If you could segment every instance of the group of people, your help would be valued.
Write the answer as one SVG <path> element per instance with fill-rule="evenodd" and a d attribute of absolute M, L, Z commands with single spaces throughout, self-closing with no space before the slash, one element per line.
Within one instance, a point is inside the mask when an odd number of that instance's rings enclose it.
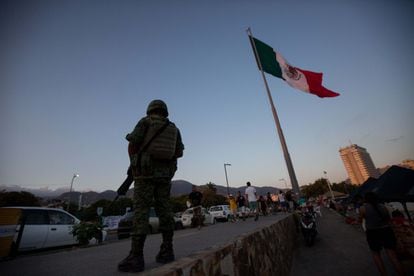
<path fill-rule="evenodd" d="M 179 130 L 168 118 L 168 112 L 167 105 L 161 100 L 153 100 L 148 106 L 146 114 L 137 124 L 131 133 L 126 136 L 126 140 L 129 142 L 128 149 L 130 160 L 130 168 L 134 181 L 134 207 L 135 211 L 131 243 L 131 249 L 128 256 L 118 264 L 118 270 L 124 272 L 139 272 L 145 269 L 143 249 L 148 230 L 149 208 L 154 206 L 160 222 L 159 230 L 162 234 L 162 242 L 158 253 L 155 258 L 157 262 L 165 264 L 174 261 L 173 240 L 174 221 L 171 207 L 169 202 L 171 187 L 171 180 L 177 169 L 177 159 L 183 156 L 184 147 Z M 385 248 L 386 252 L 399 275 L 405 274 L 395 254 L 395 237 L 389 224 L 390 216 L 373 195 L 367 193 L 365 205 L 360 208 L 360 216 L 366 221 L 366 233 L 369 246 L 373 253 L 374 261 L 382 275 L 386 273 L 380 253 L 381 249 Z M 259 218 L 259 212 L 266 216 L 269 209 L 277 209 L 279 204 L 283 211 L 289 211 L 295 208 L 295 200 L 291 194 L 280 192 L 275 201 L 269 193 L 265 196 L 257 196 L 256 189 L 248 182 L 243 196 L 240 191 L 235 198 L 230 194 L 228 199 L 235 221 L 237 212 L 241 213 L 242 220 L 246 218 L 246 207 L 255 217 L 256 222 Z M 202 193 L 193 190 L 190 198 L 195 207 L 194 212 L 200 219 Z M 197 222 L 201 225 L 202 219 Z"/>
<path fill-rule="evenodd" d="M 287 192 L 279 191 L 279 194 L 273 195 L 269 192 L 265 195 L 257 195 L 256 189 L 252 186 L 250 182 L 246 182 L 246 189 L 243 195 L 239 190 L 235 198 L 231 193 L 228 197 L 228 201 L 232 215 L 231 221 L 237 221 L 237 217 L 241 217 L 242 220 L 245 220 L 247 216 L 253 214 L 255 218 L 254 220 L 257 221 L 259 217 L 259 214 L 266 216 L 271 213 L 275 213 L 280 209 L 285 212 L 294 210 L 297 203 L 294 202 L 293 197 L 290 191 Z"/>
<path fill-rule="evenodd" d="M 282 190 L 278 195 L 271 195 L 269 191 L 265 196 L 262 195 L 258 196 L 256 190 L 249 181 L 245 184 L 247 186 L 244 192 L 238 191 L 236 197 L 229 193 L 227 200 L 230 210 L 230 222 L 235 222 L 240 219 L 245 221 L 247 217 L 253 215 L 256 222 L 259 219 L 259 215 L 267 216 L 270 212 L 276 212 L 280 208 L 285 211 L 292 210 L 293 208 L 293 203 L 289 204 L 291 200 L 290 192 L 285 194 Z M 193 217 L 191 223 L 192 227 L 197 227 L 200 229 L 203 224 L 204 217 L 201 212 L 202 193 L 198 191 L 196 186 L 192 185 L 192 191 L 188 197 L 187 207 L 193 207 Z"/>
<path fill-rule="evenodd" d="M 231 194 L 228 195 L 228 200 L 230 208 L 231 214 L 230 221 L 235 222 L 238 220 L 238 214 L 240 214 L 240 218 L 244 221 L 249 214 L 254 214 L 255 219 L 253 220 L 257 221 L 259 217 L 259 213 L 261 212 L 267 216 L 267 205 L 266 201 L 263 196 L 257 197 L 256 189 L 252 186 L 250 182 L 246 182 L 247 187 L 243 196 L 240 191 L 237 192 L 237 196 L 235 197 Z M 270 201 L 272 199 L 269 197 Z"/>

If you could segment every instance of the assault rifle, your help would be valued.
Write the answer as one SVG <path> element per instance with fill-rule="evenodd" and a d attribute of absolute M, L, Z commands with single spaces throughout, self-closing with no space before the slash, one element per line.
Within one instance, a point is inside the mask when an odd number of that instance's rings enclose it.
<path fill-rule="evenodd" d="M 117 191 L 117 195 L 115 199 L 113 200 L 115 201 L 117 200 L 119 196 L 123 196 L 126 195 L 126 194 L 134 180 L 133 178 L 132 171 L 131 167 L 129 167 L 127 171 L 127 177 L 118 189 Z"/>

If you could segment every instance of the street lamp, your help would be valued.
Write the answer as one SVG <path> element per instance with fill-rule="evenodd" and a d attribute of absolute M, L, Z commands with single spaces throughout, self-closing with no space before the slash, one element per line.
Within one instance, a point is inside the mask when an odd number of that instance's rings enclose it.
<path fill-rule="evenodd" d="M 328 187 L 333 201 L 334 199 L 335 201 L 335 198 L 333 192 L 331 188 L 330 182 L 327 176 L 327 172 L 325 171 L 324 171 L 325 179 L 326 177 Z"/>
<path fill-rule="evenodd" d="M 69 209 L 70 202 L 72 189 L 73 187 L 73 183 L 75 178 L 79 177 L 79 174 L 74 174 L 72 178 L 70 187 L 69 196 L 69 200 L 67 208 L 68 211 Z"/>
<path fill-rule="evenodd" d="M 285 185 L 285 188 L 288 189 L 286 180 L 284 178 L 280 178 L 282 179 L 279 179 L 279 181 L 284 181 Z"/>
<path fill-rule="evenodd" d="M 231 166 L 231 164 L 225 163 L 224 162 L 224 167 L 226 180 L 227 188 L 227 195 L 229 195 L 229 187 L 227 173 L 226 166 Z"/>

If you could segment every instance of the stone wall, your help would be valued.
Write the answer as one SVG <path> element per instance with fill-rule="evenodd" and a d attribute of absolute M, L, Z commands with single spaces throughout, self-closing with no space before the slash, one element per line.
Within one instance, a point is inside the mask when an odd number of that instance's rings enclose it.
<path fill-rule="evenodd" d="M 232 275 L 240 276 L 265 275 L 289 275 L 291 268 L 295 243 L 298 234 L 294 215 L 290 215 L 282 220 L 276 222 L 268 227 L 263 228 L 253 232 L 242 235 L 225 245 L 211 248 L 193 255 L 180 259 L 174 262 L 152 270 L 143 272 L 146 275 L 160 275 L 177 276 L 186 275 L 193 276 Z"/>

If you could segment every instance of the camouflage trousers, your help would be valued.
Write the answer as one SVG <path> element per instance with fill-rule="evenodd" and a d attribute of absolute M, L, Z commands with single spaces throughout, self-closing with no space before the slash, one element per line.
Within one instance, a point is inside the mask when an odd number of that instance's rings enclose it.
<path fill-rule="evenodd" d="M 144 177 L 138 177 L 134 179 L 134 207 L 135 211 L 133 224 L 132 239 L 133 242 L 139 235 L 144 235 L 148 234 L 150 229 L 149 220 L 149 212 L 151 207 L 154 207 L 156 213 L 159 220 L 159 232 L 174 231 L 174 223 L 173 214 L 170 205 L 171 178 L 164 177 L 160 178 Z"/>

